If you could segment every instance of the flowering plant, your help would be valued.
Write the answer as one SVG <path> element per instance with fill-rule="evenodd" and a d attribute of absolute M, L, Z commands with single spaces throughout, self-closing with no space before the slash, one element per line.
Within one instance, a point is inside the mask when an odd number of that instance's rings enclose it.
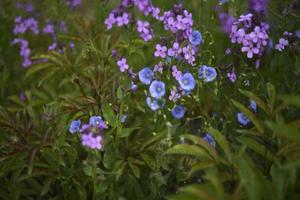
<path fill-rule="evenodd" d="M 0 46 L 0 133 L 1 186 L 0 198 L 8 199 L 217 199 L 293 199 L 299 196 L 299 152 L 300 146 L 299 127 L 299 65 L 300 37 L 298 28 L 299 4 L 296 0 L 284 1 L 253 0 L 177 1 L 126 0 L 112 1 L 53 0 L 37 1 L 13 0 L 8 3 L 4 1 L 0 3 L 0 19 L 4 21 L 1 31 Z"/>

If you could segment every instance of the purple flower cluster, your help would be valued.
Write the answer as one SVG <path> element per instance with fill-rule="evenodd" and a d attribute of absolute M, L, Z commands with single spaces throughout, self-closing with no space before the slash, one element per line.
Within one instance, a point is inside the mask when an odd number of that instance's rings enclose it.
<path fill-rule="evenodd" d="M 220 12 L 218 16 L 221 24 L 221 28 L 224 33 L 229 34 L 230 34 L 231 30 L 231 28 L 236 19 L 232 16 L 226 13 L 222 12 L 221 14 Z"/>
<path fill-rule="evenodd" d="M 128 24 L 129 24 L 129 14 L 126 12 L 120 13 L 113 11 L 109 14 L 109 16 L 105 21 L 106 26 L 107 24 L 107 29 L 111 29 L 114 24 L 117 24 L 117 26 L 122 27 L 120 26 L 124 26 Z"/>
<path fill-rule="evenodd" d="M 268 0 L 250 0 L 248 1 L 249 5 L 248 6 L 250 11 L 258 14 L 266 15 L 268 10 Z"/>
<path fill-rule="evenodd" d="M 279 41 L 279 43 L 275 45 L 275 49 L 279 51 L 283 51 L 289 44 L 288 40 L 287 40 L 284 38 L 280 38 Z"/>
<path fill-rule="evenodd" d="M 146 42 L 152 39 L 153 38 L 152 29 L 150 27 L 150 23 L 146 21 L 144 21 L 138 20 L 137 23 L 137 30 L 139 33 L 141 38 Z"/>
<path fill-rule="evenodd" d="M 32 63 L 32 61 L 30 59 L 30 54 L 31 50 L 30 49 L 28 46 L 28 41 L 24 39 L 20 38 L 15 38 L 12 43 L 12 44 L 16 45 L 14 44 L 20 44 L 20 55 L 22 56 L 23 60 L 22 66 L 26 68 L 27 67 L 29 67 Z"/>
<path fill-rule="evenodd" d="M 23 34 L 27 32 L 27 30 L 30 30 L 32 33 L 37 34 L 39 33 L 38 25 L 38 21 L 33 18 L 26 18 L 24 19 L 20 16 L 19 16 L 15 18 L 15 25 L 13 31 L 13 32 L 15 35 L 19 34 Z"/>
<path fill-rule="evenodd" d="M 121 58 L 121 59 L 117 61 L 117 65 L 119 66 L 121 72 L 125 72 L 128 68 L 129 70 L 129 67 L 127 63 L 127 59 L 125 58 Z"/>
<path fill-rule="evenodd" d="M 162 17 L 160 17 L 160 19 L 164 24 L 164 29 L 166 30 L 170 30 L 172 33 L 181 35 L 186 39 L 188 39 L 192 33 L 193 20 L 192 19 L 192 14 L 187 11 L 188 10 L 183 10 L 181 5 L 175 5 L 173 9 L 174 10 L 166 11 L 164 12 Z"/>
<path fill-rule="evenodd" d="M 292 33 L 285 31 L 282 38 L 280 38 L 278 44 L 275 45 L 275 49 L 281 52 L 282 51 L 288 46 L 289 46 L 289 38 L 293 36 L 293 33 Z"/>
<path fill-rule="evenodd" d="M 81 121 L 79 120 L 75 120 L 71 122 L 69 129 L 70 132 L 74 134 L 80 132 L 81 134 L 81 141 L 82 145 L 91 149 L 101 150 L 103 147 L 102 143 L 104 130 L 108 128 L 108 127 L 105 121 L 104 122 L 100 116 L 92 116 L 91 118 L 90 116 L 89 124 L 85 124 L 81 125 Z"/>
<path fill-rule="evenodd" d="M 258 25 L 253 25 L 252 23 L 252 19 L 253 15 L 250 13 L 246 15 L 241 15 L 238 21 L 234 23 L 233 24 L 231 28 L 230 38 L 232 43 L 237 43 L 241 45 L 241 51 L 246 54 L 249 59 L 253 58 L 256 54 L 259 58 L 262 54 L 265 46 L 267 46 L 269 37 L 268 34 L 269 25 L 268 24 L 263 22 Z"/>
<path fill-rule="evenodd" d="M 23 3 L 17 2 L 16 4 L 16 8 L 22 10 L 23 10 L 28 13 L 29 13 L 33 12 L 35 8 L 34 8 L 33 4 L 29 3 Z"/>
<path fill-rule="evenodd" d="M 77 7 L 81 5 L 81 0 L 67 0 L 65 1 L 68 6 L 72 9 L 75 9 L 73 8 Z"/>

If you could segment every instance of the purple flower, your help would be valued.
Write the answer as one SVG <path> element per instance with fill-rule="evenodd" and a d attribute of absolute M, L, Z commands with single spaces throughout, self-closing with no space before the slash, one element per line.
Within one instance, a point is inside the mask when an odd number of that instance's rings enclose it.
<path fill-rule="evenodd" d="M 163 82 L 159 81 L 156 81 L 156 80 L 152 82 L 149 88 L 149 90 L 150 94 L 153 98 L 158 99 L 165 95 L 165 84 Z"/>
<path fill-rule="evenodd" d="M 280 38 L 279 43 L 275 45 L 275 49 L 279 51 L 283 51 L 289 44 L 288 40 L 284 39 L 285 38 Z"/>
<path fill-rule="evenodd" d="M 71 133 L 75 133 L 79 131 L 80 129 L 81 121 L 79 120 L 76 120 L 72 121 L 69 128 L 69 132 Z"/>
<path fill-rule="evenodd" d="M 54 24 L 48 23 L 43 27 L 43 30 L 42 30 L 44 34 L 48 34 L 53 35 L 55 34 L 55 29 Z"/>
<path fill-rule="evenodd" d="M 235 82 L 237 78 L 236 73 L 233 71 L 235 70 L 231 71 L 233 72 L 227 73 L 227 76 L 231 82 Z"/>
<path fill-rule="evenodd" d="M 204 65 L 202 66 L 198 69 L 199 75 L 199 79 L 204 79 L 205 82 L 210 82 L 214 80 L 217 76 L 217 72 L 216 72 L 215 68 Z"/>
<path fill-rule="evenodd" d="M 153 35 L 152 37 L 152 29 L 151 31 L 149 22 L 145 21 L 138 20 L 137 23 L 137 29 L 140 34 L 141 38 L 146 42 L 152 39 Z"/>
<path fill-rule="evenodd" d="M 129 24 L 129 14 L 125 12 L 124 12 L 122 16 L 118 16 L 116 19 L 116 22 L 118 26 L 123 26 Z"/>
<path fill-rule="evenodd" d="M 176 92 L 175 90 L 171 90 L 169 98 L 169 100 L 174 102 L 178 100 L 181 96 L 181 94 Z"/>
<path fill-rule="evenodd" d="M 185 114 L 186 110 L 184 106 L 180 105 L 175 106 L 174 108 L 172 108 L 171 112 L 174 118 L 179 119 L 183 118 Z"/>
<path fill-rule="evenodd" d="M 94 134 L 93 133 L 89 133 L 87 134 L 82 134 L 81 139 L 82 141 L 82 145 L 92 149 L 100 150 L 102 149 L 102 145 L 101 143 L 102 141 L 102 137 L 98 135 L 99 136 L 94 136 Z"/>
<path fill-rule="evenodd" d="M 154 73 L 153 72 L 150 68 L 146 67 L 144 68 L 140 71 L 139 72 L 139 78 L 141 82 L 147 85 L 149 85 L 154 77 Z"/>
<path fill-rule="evenodd" d="M 69 6 L 70 6 L 71 9 L 75 9 L 73 8 L 80 6 L 81 2 L 81 0 L 66 0 L 66 4 Z"/>
<path fill-rule="evenodd" d="M 174 66 L 176 65 L 172 66 L 172 75 L 178 82 L 181 77 L 182 75 L 182 72 L 178 70 L 176 66 Z"/>
<path fill-rule="evenodd" d="M 195 56 L 196 53 L 194 49 L 192 48 L 194 47 L 192 47 L 188 45 L 189 46 L 183 47 L 182 51 L 185 59 L 188 63 L 194 66 Z"/>
<path fill-rule="evenodd" d="M 237 114 L 237 120 L 241 125 L 246 126 L 251 122 L 244 113 L 240 112 L 238 113 Z"/>
<path fill-rule="evenodd" d="M 166 55 L 167 49 L 167 47 L 166 46 L 162 46 L 159 44 L 157 44 L 156 47 L 156 51 L 154 53 L 155 57 L 158 57 L 165 58 L 167 54 Z"/>
<path fill-rule="evenodd" d="M 261 14 L 266 15 L 268 10 L 268 0 L 250 0 L 248 1 L 249 3 L 249 9 L 254 12 L 258 14 Z"/>
<path fill-rule="evenodd" d="M 164 63 L 160 62 L 154 66 L 154 70 L 152 71 L 157 72 L 158 72 L 162 74 L 163 72 L 163 64 Z"/>
<path fill-rule="evenodd" d="M 117 65 L 119 66 L 121 72 L 125 72 L 129 67 L 127 63 L 127 62 L 126 58 L 123 58 L 117 61 Z"/>
<path fill-rule="evenodd" d="M 235 20 L 236 19 L 232 16 L 226 13 L 220 13 L 219 15 L 219 19 L 221 24 L 221 28 L 224 33 L 229 34 L 231 32 L 231 28 L 233 23 Z"/>
<path fill-rule="evenodd" d="M 139 87 L 135 84 L 133 83 L 135 82 L 131 82 L 131 91 L 135 92 L 138 88 Z"/>
<path fill-rule="evenodd" d="M 105 20 L 105 24 L 107 25 L 107 29 L 111 29 L 114 23 L 115 24 L 116 23 L 116 19 L 114 13 L 110 13 L 108 18 L 106 19 Z"/>
<path fill-rule="evenodd" d="M 48 50 L 51 51 L 56 49 L 57 45 L 57 43 L 53 42 L 55 43 L 53 43 L 48 46 Z"/>
<path fill-rule="evenodd" d="M 192 74 L 190 73 L 186 73 L 184 74 L 183 74 L 179 80 L 180 87 L 184 90 L 189 91 L 193 90 L 195 87 L 195 80 Z"/>

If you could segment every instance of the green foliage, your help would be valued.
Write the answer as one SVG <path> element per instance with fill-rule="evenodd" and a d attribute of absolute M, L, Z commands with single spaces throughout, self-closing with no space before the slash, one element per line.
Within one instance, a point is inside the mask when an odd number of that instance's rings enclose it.
<path fill-rule="evenodd" d="M 57 40 L 65 45 L 71 41 L 75 43 L 75 49 L 65 47 L 62 53 L 47 50 L 46 45 L 50 42 L 45 38 L 32 38 L 32 59 L 37 62 L 27 69 L 21 68 L 21 63 L 16 46 L 11 45 L 14 35 L 10 32 L 13 28 L 15 15 L 28 15 L 15 8 L 16 1 L 1 0 L 0 5 L 0 71 L 0 199 L 70 199 L 74 200 L 135 199 L 168 199 L 172 200 L 227 199 L 248 199 L 252 200 L 265 199 L 300 199 L 300 143 L 299 42 L 283 53 L 272 51 L 262 57 L 260 69 L 254 69 L 254 63 L 248 61 L 241 55 L 224 56 L 224 52 L 227 47 L 234 48 L 226 35 L 219 30 L 218 16 L 214 8 L 219 2 L 201 0 L 183 1 L 184 7 L 193 13 L 195 27 L 202 32 L 204 41 L 197 55 L 201 64 L 215 66 L 219 72 L 216 82 L 205 84 L 197 80 L 196 94 L 186 97 L 187 117 L 183 120 L 175 120 L 168 112 L 173 105 L 169 103 L 165 104 L 167 112 L 160 111 L 153 113 L 147 108 L 144 94 L 130 92 L 130 78 L 121 75 L 111 53 L 114 48 L 127 57 L 130 66 L 136 71 L 145 66 L 152 66 L 157 63 L 153 56 L 153 46 L 159 41 L 152 41 L 146 45 L 138 36 L 132 25 L 122 29 L 115 28 L 107 32 L 103 23 L 109 12 L 118 3 L 114 1 L 85 1 L 82 7 L 71 11 L 62 0 L 35 1 L 38 10 L 42 10 L 40 18 L 45 21 L 47 18 L 67 21 L 70 32 L 58 35 Z M 90 150 L 81 146 L 80 136 L 68 132 L 70 122 L 75 119 L 88 120 L 91 115 L 100 115 L 108 122 L 109 128 L 105 133 L 104 146 L 102 151 Z M 277 41 L 284 30 L 293 30 L 299 23 L 299 13 L 295 12 L 292 5 L 299 6 L 298 1 L 270 1 L 268 21 L 279 26 L 271 26 L 272 38 Z M 247 2 L 231 0 L 221 8 L 236 16 L 246 11 Z M 250 126 L 241 126 L 236 121 L 236 112 L 243 112 L 251 121 Z M 226 66 L 233 66 L 239 77 L 234 84 L 228 81 L 226 77 L 228 71 Z M 158 0 L 153 3 L 165 10 L 171 8 L 174 2 Z M 203 137 L 208 132 L 216 142 L 216 147 L 209 144 Z M 258 108 L 256 113 L 247 106 L 250 99 L 257 103 Z M 157 26 L 156 34 L 164 37 L 165 31 Z M 127 114 L 126 123 L 121 123 L 122 114 Z M 20 99 L 19 95 L 22 90 L 25 100 Z M 243 83 L 247 80 L 251 83 L 248 87 Z M 139 85 L 141 91 L 147 89 Z"/>

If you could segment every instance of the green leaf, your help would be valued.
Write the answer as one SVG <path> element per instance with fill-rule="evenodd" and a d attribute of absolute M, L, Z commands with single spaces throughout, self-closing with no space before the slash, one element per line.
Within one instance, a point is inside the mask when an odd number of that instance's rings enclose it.
<path fill-rule="evenodd" d="M 128 163 L 135 177 L 138 178 L 140 177 L 140 168 L 134 164 L 130 162 Z"/>
<path fill-rule="evenodd" d="M 109 124 L 110 126 L 115 127 L 116 127 L 116 117 L 113 110 L 109 104 L 105 101 L 102 104 L 102 109 L 103 115 L 105 119 Z"/>
<path fill-rule="evenodd" d="M 276 123 L 269 121 L 268 120 L 266 124 L 278 135 L 285 138 L 295 142 L 300 143 L 300 131 L 297 129 L 291 126 L 285 124 L 281 122 Z"/>
<path fill-rule="evenodd" d="M 269 83 L 267 83 L 267 91 L 269 99 L 268 104 L 270 109 L 273 110 L 275 104 L 276 98 L 276 90 L 273 84 Z"/>
<path fill-rule="evenodd" d="M 193 142 L 193 143 L 198 145 L 208 152 L 213 159 L 218 160 L 218 156 L 216 151 L 215 148 L 214 148 L 204 140 L 201 138 L 193 135 L 187 134 L 183 135 L 181 135 L 182 138 L 183 136 L 183 138 Z"/>
<path fill-rule="evenodd" d="M 167 150 L 166 154 L 172 154 L 189 155 L 199 157 L 206 158 L 210 159 L 211 158 L 204 149 L 200 147 L 195 145 L 183 144 L 180 144 L 176 145 Z"/>
<path fill-rule="evenodd" d="M 243 144 L 247 145 L 248 147 L 254 151 L 262 156 L 267 158 L 272 161 L 274 160 L 274 158 L 270 151 L 264 146 L 253 139 L 248 137 L 240 136 L 241 137 L 237 137 L 237 140 Z"/>
<path fill-rule="evenodd" d="M 203 170 L 207 168 L 215 166 L 217 164 L 214 161 L 210 160 L 206 160 L 198 162 L 196 164 L 192 165 L 190 170 L 189 172 L 189 176 L 190 176 L 197 172 L 201 170 Z"/>
<path fill-rule="evenodd" d="M 47 179 L 47 180 L 43 182 L 43 186 L 41 192 L 40 191 L 40 196 L 42 196 L 48 193 L 50 189 L 51 183 L 53 182 L 53 178 L 51 178 Z"/>
<path fill-rule="evenodd" d="M 250 99 L 255 101 L 260 108 L 262 108 L 263 111 L 267 113 L 270 113 L 268 108 L 266 104 L 265 104 L 263 100 L 253 93 L 252 92 L 240 89 L 239 88 L 239 92 L 246 96 Z"/>
<path fill-rule="evenodd" d="M 281 97 L 285 103 L 286 104 L 295 106 L 300 107 L 300 96 L 284 95 L 285 96 Z"/>
<path fill-rule="evenodd" d="M 253 113 L 246 107 L 240 103 L 234 100 L 232 100 L 233 105 L 236 107 L 246 115 L 252 122 L 261 134 L 262 133 L 264 132 L 264 128 L 263 126 Z"/>
<path fill-rule="evenodd" d="M 136 130 L 140 128 L 122 128 L 119 134 L 118 133 L 118 137 L 123 138 L 128 137 L 134 132 L 132 131 Z"/>
<path fill-rule="evenodd" d="M 30 66 L 30 68 L 26 71 L 25 78 L 26 78 L 35 73 L 44 69 L 46 69 L 53 66 L 53 64 L 51 63 L 40 63 Z"/>
<path fill-rule="evenodd" d="M 230 148 L 230 146 L 228 142 L 224 136 L 217 130 L 211 127 L 206 130 L 213 136 L 217 143 L 218 143 L 225 153 L 225 154 L 229 160 L 231 164 L 232 160 L 232 154 Z"/>

